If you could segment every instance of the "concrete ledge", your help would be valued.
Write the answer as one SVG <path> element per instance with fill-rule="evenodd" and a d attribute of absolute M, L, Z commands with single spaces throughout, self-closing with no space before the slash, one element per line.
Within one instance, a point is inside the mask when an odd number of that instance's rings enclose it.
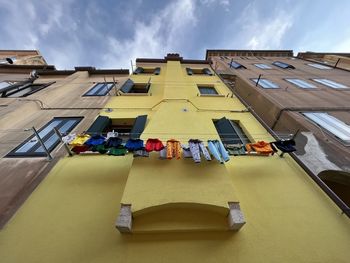
<path fill-rule="evenodd" d="M 132 225 L 132 218 L 131 205 L 121 204 L 119 215 L 116 222 L 116 228 L 122 233 L 131 233 Z"/>
<path fill-rule="evenodd" d="M 228 217 L 229 229 L 237 231 L 246 223 L 238 202 L 230 202 L 228 203 L 230 210 Z"/>

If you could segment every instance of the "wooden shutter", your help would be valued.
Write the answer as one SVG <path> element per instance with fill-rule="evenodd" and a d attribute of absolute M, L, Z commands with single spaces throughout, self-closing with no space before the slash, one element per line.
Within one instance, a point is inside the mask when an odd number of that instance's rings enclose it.
<path fill-rule="evenodd" d="M 159 75 L 160 73 L 161 68 L 160 67 L 156 67 L 158 68 L 155 68 L 154 73 L 155 75 Z"/>
<path fill-rule="evenodd" d="M 137 117 L 135 121 L 132 130 L 131 128 L 130 137 L 132 139 L 136 139 L 140 138 L 140 136 L 144 130 L 147 119 L 147 115 L 141 115 Z"/>
<path fill-rule="evenodd" d="M 134 82 L 130 79 L 128 79 L 121 88 L 120 91 L 122 91 L 124 93 L 129 93 L 133 87 L 134 86 Z"/>
<path fill-rule="evenodd" d="M 102 133 L 104 129 L 108 127 L 111 123 L 111 121 L 109 117 L 103 116 L 98 116 L 91 126 L 89 128 L 87 131 L 88 134 L 98 134 Z"/>
<path fill-rule="evenodd" d="M 193 72 L 191 68 L 186 68 L 187 74 L 189 75 L 193 75 Z"/>
<path fill-rule="evenodd" d="M 202 71 L 204 74 L 212 76 L 213 75 L 209 68 L 204 68 Z"/>
<path fill-rule="evenodd" d="M 144 72 L 144 69 L 141 67 L 137 67 L 135 71 L 134 70 L 134 74 L 139 74 Z"/>

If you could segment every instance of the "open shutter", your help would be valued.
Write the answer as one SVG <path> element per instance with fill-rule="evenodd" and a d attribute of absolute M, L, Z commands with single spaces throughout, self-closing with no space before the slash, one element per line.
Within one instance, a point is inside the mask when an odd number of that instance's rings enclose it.
<path fill-rule="evenodd" d="M 135 121 L 132 130 L 131 128 L 130 137 L 132 139 L 139 139 L 140 136 L 144 130 L 147 119 L 147 115 L 141 115 L 137 117 Z"/>
<path fill-rule="evenodd" d="M 128 79 L 121 88 L 120 91 L 122 91 L 124 93 L 129 93 L 133 87 L 134 86 L 134 82 L 130 79 Z"/>
<path fill-rule="evenodd" d="M 111 123 L 111 121 L 109 117 L 103 116 L 98 116 L 94 122 L 89 128 L 87 131 L 88 134 L 98 134 L 102 133 L 104 129 L 108 127 Z"/>
<path fill-rule="evenodd" d="M 187 74 L 189 75 L 193 75 L 193 72 L 191 68 L 186 68 Z"/>
<path fill-rule="evenodd" d="M 212 76 L 213 75 L 209 68 L 204 68 L 202 71 L 204 74 Z"/>
<path fill-rule="evenodd" d="M 220 136 L 220 137 L 224 144 L 244 144 L 249 143 L 249 141 L 241 129 L 238 125 L 238 124 L 232 122 L 224 117 L 223 117 L 215 123 L 215 126 Z"/>
<path fill-rule="evenodd" d="M 161 68 L 160 67 L 156 67 L 158 68 L 155 68 L 154 73 L 155 75 L 159 75 L 160 73 Z"/>
<path fill-rule="evenodd" d="M 141 67 L 137 67 L 135 71 L 134 70 L 134 74 L 139 74 L 144 72 L 144 69 Z"/>

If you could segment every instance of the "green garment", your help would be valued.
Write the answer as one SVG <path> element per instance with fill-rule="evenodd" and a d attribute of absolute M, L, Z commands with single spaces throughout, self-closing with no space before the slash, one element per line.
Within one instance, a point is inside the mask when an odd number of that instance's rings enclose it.
<path fill-rule="evenodd" d="M 107 153 L 108 149 L 104 147 L 106 146 L 104 145 L 95 145 L 97 146 L 93 146 L 92 149 L 93 152 L 97 152 L 96 151 L 100 153 L 100 154 L 104 154 Z"/>
<path fill-rule="evenodd" d="M 229 155 L 245 155 L 246 153 L 245 147 L 243 146 L 227 146 L 226 149 L 228 151 Z"/>
<path fill-rule="evenodd" d="M 122 147 L 117 147 L 119 148 L 114 147 L 110 148 L 108 154 L 108 155 L 121 156 L 125 155 L 127 152 L 126 147 L 125 149 L 123 145 Z"/>

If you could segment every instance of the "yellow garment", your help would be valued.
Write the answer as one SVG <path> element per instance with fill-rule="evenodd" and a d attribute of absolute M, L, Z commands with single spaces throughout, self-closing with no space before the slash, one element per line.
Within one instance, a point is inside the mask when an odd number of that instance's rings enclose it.
<path fill-rule="evenodd" d="M 90 137 L 90 135 L 86 134 L 79 134 L 74 140 L 70 142 L 70 145 L 73 146 L 80 146 L 84 145 L 84 144 Z"/>
<path fill-rule="evenodd" d="M 258 154 L 265 155 L 274 154 L 274 151 L 269 143 L 263 141 L 259 141 L 256 143 L 252 143 L 246 144 L 246 148 L 248 152 L 248 154 L 253 150 L 257 152 Z"/>
<path fill-rule="evenodd" d="M 176 140 L 172 139 L 170 140 L 168 140 L 166 144 L 167 150 L 167 159 L 173 159 L 171 158 L 176 157 L 176 159 L 180 159 L 181 157 L 182 152 L 182 148 L 180 142 Z"/>

